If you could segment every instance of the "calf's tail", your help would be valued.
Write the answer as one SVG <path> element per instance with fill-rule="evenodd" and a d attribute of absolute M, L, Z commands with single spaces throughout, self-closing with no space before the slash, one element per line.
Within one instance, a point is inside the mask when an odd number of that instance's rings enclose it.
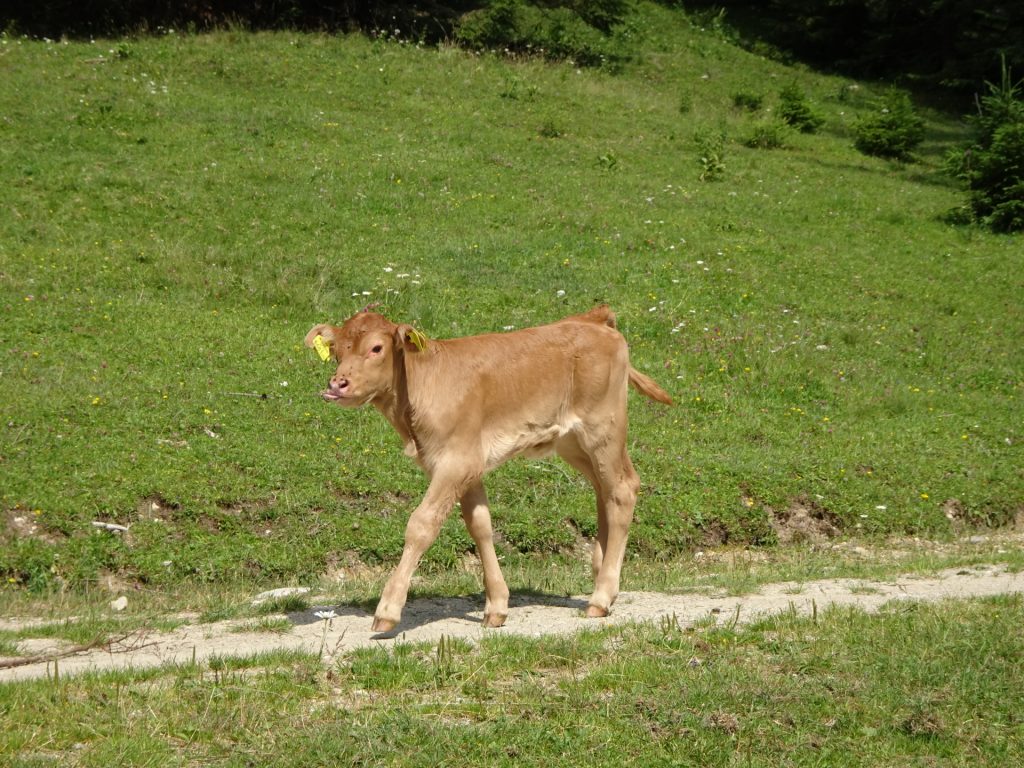
<path fill-rule="evenodd" d="M 629 374 L 629 383 L 637 390 L 650 399 L 669 405 L 673 404 L 672 397 L 664 390 L 651 378 L 630 367 Z"/>

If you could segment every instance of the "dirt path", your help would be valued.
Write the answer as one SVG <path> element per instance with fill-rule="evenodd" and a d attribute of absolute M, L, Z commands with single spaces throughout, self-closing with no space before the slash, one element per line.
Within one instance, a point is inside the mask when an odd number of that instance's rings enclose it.
<path fill-rule="evenodd" d="M 204 661 L 217 656 L 238 656 L 283 649 L 322 650 L 325 661 L 357 647 L 400 641 L 436 641 L 444 635 L 473 641 L 488 633 L 499 632 L 530 636 L 573 632 L 610 625 L 674 617 L 682 627 L 713 617 L 719 622 L 750 621 L 762 615 L 791 610 L 806 614 L 832 606 L 854 606 L 872 612 L 891 600 L 933 601 L 948 598 L 967 598 L 1024 592 L 1024 573 L 1011 573 L 1001 566 L 979 566 L 966 569 L 952 569 L 927 578 L 907 576 L 880 582 L 846 579 L 765 585 L 757 594 L 733 597 L 635 592 L 621 594 L 610 617 L 598 621 L 582 617 L 587 598 L 554 598 L 514 595 L 507 625 L 498 631 L 481 628 L 482 599 L 420 599 L 408 603 L 398 634 L 387 638 L 370 632 L 371 617 L 363 611 L 344 606 L 316 606 L 303 613 L 289 615 L 293 628 L 284 632 L 238 631 L 253 621 L 248 619 L 203 624 L 189 623 L 173 631 L 137 633 L 124 638 L 112 648 L 87 650 L 59 659 L 60 676 L 86 671 Z M 0 670 L 0 683 L 52 675 L 53 663 L 41 662 Z M 68 649 L 57 641 L 29 640 L 23 641 L 20 652 L 39 655 Z M 336 615 L 328 620 L 315 615 L 332 610 Z M 0 619 L 0 627 L 10 629 L 18 624 Z"/>

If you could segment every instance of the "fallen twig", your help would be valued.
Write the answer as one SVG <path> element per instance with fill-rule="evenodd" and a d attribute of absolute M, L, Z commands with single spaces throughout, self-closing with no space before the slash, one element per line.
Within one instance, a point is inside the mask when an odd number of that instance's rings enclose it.
<path fill-rule="evenodd" d="M 144 636 L 144 630 L 134 630 L 118 636 L 109 638 L 98 637 L 91 642 L 74 645 L 61 651 L 0 660 L 0 669 L 7 669 L 36 664 L 53 662 L 63 658 L 88 652 L 97 649 L 104 648 L 110 653 L 129 653 L 156 644 L 155 642 L 140 642 Z M 124 641 L 133 635 L 139 635 L 139 642 L 124 645 Z"/>

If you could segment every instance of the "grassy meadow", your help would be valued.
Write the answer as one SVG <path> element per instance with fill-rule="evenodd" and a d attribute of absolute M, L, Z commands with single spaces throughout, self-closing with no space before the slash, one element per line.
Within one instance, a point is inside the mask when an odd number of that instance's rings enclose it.
<path fill-rule="evenodd" d="M 679 402 L 670 410 L 633 399 L 631 449 L 644 482 L 630 552 L 665 559 L 706 543 L 773 543 L 772 518 L 799 504 L 848 534 L 945 534 L 951 525 L 1006 524 L 1021 510 L 1022 241 L 945 223 L 963 196 L 941 171 L 943 151 L 965 136 L 962 122 L 924 109 L 929 135 L 914 164 L 862 157 L 852 146 L 851 127 L 881 89 L 752 56 L 677 12 L 644 3 L 629 24 L 639 53 L 617 73 L 355 36 L 241 32 L 68 42 L 0 38 L 0 298 L 4 313 L 0 369 L 1 573 L 8 584 L 38 588 L 92 585 L 106 573 L 153 587 L 189 582 L 309 580 L 338 567 L 392 562 L 400 550 L 404 518 L 425 485 L 377 413 L 341 413 L 316 398 L 329 370 L 300 343 L 312 323 L 342 319 L 369 302 L 439 338 L 539 324 L 608 301 L 617 312 L 637 366 L 660 380 Z M 516 462 L 493 475 L 489 486 L 505 558 L 570 552 L 595 529 L 590 489 L 561 464 Z M 825 122 L 817 134 L 785 133 L 782 149 L 749 149 L 743 143 L 771 120 L 781 87 L 796 83 Z M 454 519 L 428 556 L 429 565 L 450 566 L 472 546 Z M 94 530 L 92 520 L 131 526 L 127 537 Z M 708 146 L 715 150 L 717 179 L 703 181 Z"/>
<path fill-rule="evenodd" d="M 423 46 L 396 39 L 232 30 L 75 42 L 0 38 L 0 615 L 46 615 L 55 635 L 81 643 L 125 625 L 158 625 L 186 607 L 207 620 L 246 614 L 249 594 L 268 585 L 330 583 L 339 599 L 372 604 L 425 482 L 378 414 L 334 409 L 317 398 L 330 371 L 301 341 L 313 323 L 342 320 L 369 302 L 437 338 L 531 326 L 609 302 L 631 346 L 633 364 L 665 385 L 678 404 L 666 409 L 631 395 L 631 453 L 643 481 L 624 577 L 626 589 L 747 591 L 766 581 L 840 575 L 863 577 L 997 559 L 1020 568 L 1019 540 L 977 540 L 974 550 L 866 560 L 850 550 L 773 549 L 791 516 L 873 548 L 1018 523 L 1023 508 L 1024 241 L 950 223 L 964 196 L 942 169 L 945 150 L 967 137 L 963 121 L 920 105 L 928 134 L 913 163 L 868 158 L 853 149 L 852 127 L 889 85 L 851 81 L 755 56 L 676 9 L 642 2 L 628 23 L 635 56 L 610 71 Z M 293 654 L 0 686 L 0 763 L 19 765 L 560 765 L 1010 765 L 1022 762 L 1020 598 L 893 607 L 874 617 L 847 611 L 680 628 L 673 621 L 535 641 L 492 635 L 476 646 L 395 644 L 358 652 L 325 669 L 317 657 Z M 584 543 L 596 531 L 591 488 L 562 463 L 512 461 L 488 482 L 500 553 L 513 590 L 579 593 L 590 589 Z M 477 593 L 470 540 L 455 515 L 425 559 L 420 593 Z M 779 91 L 795 83 L 825 123 L 812 135 L 778 127 Z M 688 554 L 756 547 L 751 559 L 690 558 Z M 133 595 L 127 618 L 106 611 L 111 591 Z M 3 631 L 0 655 L 18 654 L 19 633 Z M 261 627 L 287 632 L 287 623 L 255 615 Z M 747 146 L 768 135 L 782 147 Z"/>

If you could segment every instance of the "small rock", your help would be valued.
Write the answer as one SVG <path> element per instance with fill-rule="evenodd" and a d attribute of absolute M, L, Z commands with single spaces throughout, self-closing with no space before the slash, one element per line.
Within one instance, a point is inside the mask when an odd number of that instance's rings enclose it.
<path fill-rule="evenodd" d="M 252 604 L 257 605 L 267 601 L 277 599 L 298 595 L 302 595 L 310 592 L 310 588 L 304 587 L 287 587 L 267 591 L 260 593 L 253 599 Z"/>
<path fill-rule="evenodd" d="M 111 602 L 110 605 L 111 610 L 118 612 L 124 611 L 128 605 L 128 600 L 126 596 L 121 596 Z"/>
<path fill-rule="evenodd" d="M 129 530 L 127 526 L 101 521 L 92 521 L 92 526 L 96 528 L 109 531 L 115 533 L 123 533 Z"/>

